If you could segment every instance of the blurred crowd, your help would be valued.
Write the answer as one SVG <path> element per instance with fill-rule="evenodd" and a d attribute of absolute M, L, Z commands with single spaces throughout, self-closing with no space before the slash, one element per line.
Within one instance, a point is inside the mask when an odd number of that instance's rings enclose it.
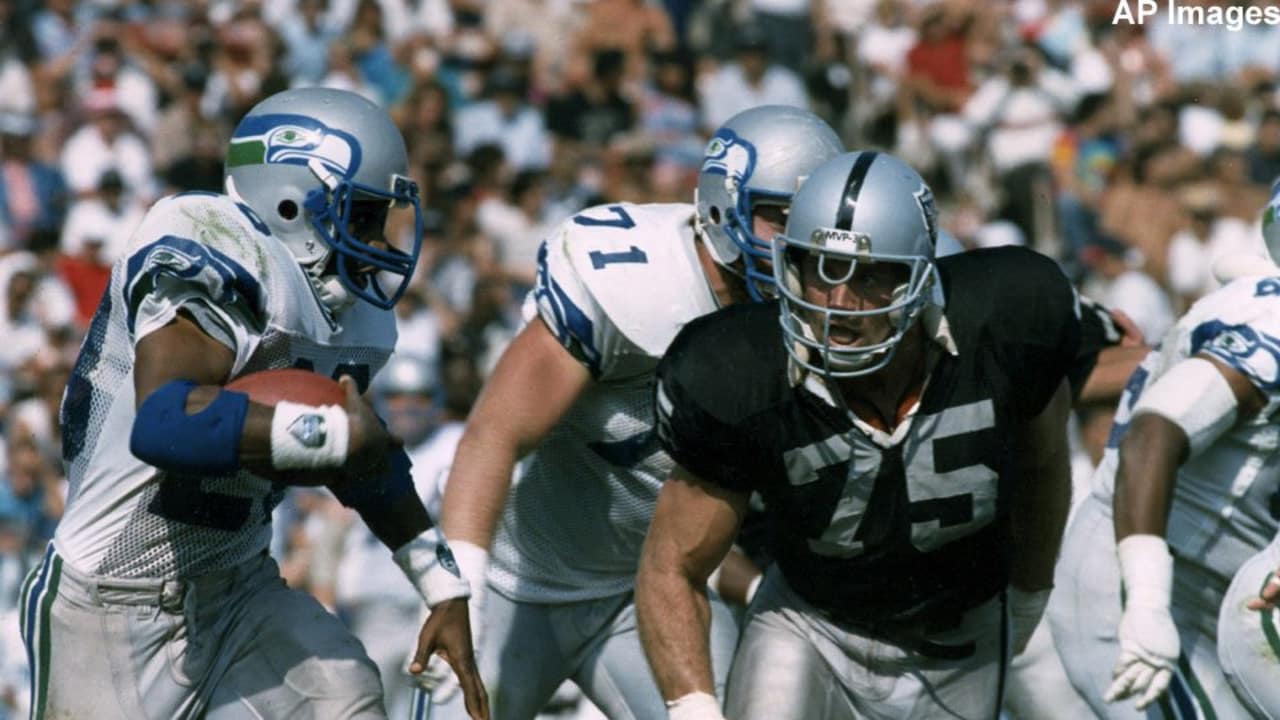
<path fill-rule="evenodd" d="M 173 191 L 222 189 L 222 154 L 236 120 L 260 98 L 288 86 L 323 85 L 355 90 L 388 108 L 406 136 L 414 175 L 424 191 L 427 239 L 416 285 L 397 308 L 401 334 L 396 365 L 373 391 L 386 414 L 443 476 L 458 429 L 480 385 L 520 322 L 520 305 L 534 278 L 536 249 L 547 228 L 585 206 L 610 201 L 689 202 L 708 132 L 737 111 L 765 102 L 805 106 L 826 117 L 852 148 L 887 148 L 916 165 L 932 182 L 945 226 L 967 247 L 1024 243 L 1056 258 L 1088 295 L 1128 315 L 1153 340 L 1194 300 L 1214 287 L 1211 259 L 1258 243 L 1258 214 L 1280 169 L 1280 27 L 1177 27 L 1158 17 L 1142 26 L 1112 25 L 1117 0 L 89 0 L 0 0 L 0 610 L 11 620 L 19 583 L 55 529 L 67 489 L 60 462 L 58 403 L 80 341 L 129 235 L 152 201 Z M 327 494 L 295 491 L 278 512 L 276 552 L 291 583 L 309 588 L 354 624 L 389 622 L 367 604 L 395 597 L 406 619 L 417 611 L 413 593 L 371 592 L 385 568 L 362 555 L 371 540 Z M 23 701 L 25 663 L 14 622 L 0 622 L 0 716 Z M 1181 0 L 1180 5 L 1251 3 Z"/>

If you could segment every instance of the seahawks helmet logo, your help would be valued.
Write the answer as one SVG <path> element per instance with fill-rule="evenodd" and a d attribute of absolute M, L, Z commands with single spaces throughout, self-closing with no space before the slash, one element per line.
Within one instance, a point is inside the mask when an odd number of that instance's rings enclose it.
<path fill-rule="evenodd" d="M 726 176 L 726 185 L 734 190 L 743 186 L 754 171 L 756 160 L 756 149 L 751 143 L 737 136 L 733 130 L 721 128 L 709 142 L 705 151 L 702 172 L 710 174 L 722 174 Z"/>
<path fill-rule="evenodd" d="M 227 158 L 227 168 L 259 164 L 288 164 L 305 166 L 316 159 L 328 170 L 342 177 L 352 177 L 359 168 L 361 158 L 360 145 L 352 135 L 329 127 L 313 118 L 299 115 L 281 114 L 271 114 L 245 118 L 231 140 Z"/>

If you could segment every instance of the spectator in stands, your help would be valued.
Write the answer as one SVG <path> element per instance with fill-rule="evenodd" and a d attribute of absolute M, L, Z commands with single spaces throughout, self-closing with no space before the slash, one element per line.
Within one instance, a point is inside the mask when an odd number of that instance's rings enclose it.
<path fill-rule="evenodd" d="M 702 84 L 699 100 L 703 129 L 710 131 L 719 126 L 735 114 L 758 105 L 772 104 L 793 106 L 808 109 L 809 101 L 802 80 L 794 71 L 770 61 L 770 34 L 766 28 L 754 22 L 741 26 L 734 31 L 736 53 L 734 59 L 721 67 Z"/>
<path fill-rule="evenodd" d="M 83 109 L 89 120 L 68 139 L 61 156 L 61 169 L 70 190 L 76 197 L 84 197 L 96 192 L 98 180 L 106 171 L 114 169 L 121 176 L 132 199 L 143 203 L 154 197 L 155 186 L 150 155 L 146 145 L 130 127 L 128 117 L 120 108 L 114 90 L 94 90 L 85 98 Z"/>
<path fill-rule="evenodd" d="M 1058 192 L 1057 207 L 1060 228 L 1065 241 L 1064 251 L 1071 271 L 1078 271 L 1082 250 L 1096 237 L 1098 230 L 1098 210 L 1101 196 L 1108 188 L 1121 151 L 1119 139 L 1115 133 L 1116 125 L 1111 96 L 1103 94 L 1090 94 L 1081 99 L 1072 116 L 1069 125 L 1056 140 L 1051 158 L 1051 167 Z"/>
<path fill-rule="evenodd" d="M 1248 178 L 1252 183 L 1269 187 L 1280 175 L 1280 110 L 1268 109 L 1260 119 L 1253 144 L 1246 152 Z"/>
<path fill-rule="evenodd" d="M 51 247 L 65 215 L 66 190 L 61 171 L 32 157 L 32 140 L 36 124 L 33 115 L 7 112 L 0 114 L 0 225 L 10 247 L 0 242 L 0 251 L 13 248 L 22 249 Z"/>
<path fill-rule="evenodd" d="M 127 59 L 118 38 L 113 36 L 99 36 L 94 43 L 89 72 L 76 83 L 76 93 L 83 98 L 96 91 L 111 91 L 116 99 L 117 106 L 130 120 L 133 128 L 144 138 L 154 128 L 158 112 L 158 100 L 156 86 L 150 78 Z"/>
<path fill-rule="evenodd" d="M 657 162 L 669 162 L 682 167 L 697 167 L 701 162 L 704 144 L 699 133 L 698 110 L 696 106 L 693 81 L 693 57 L 684 49 L 656 53 L 653 57 L 653 71 L 651 80 L 645 87 L 638 105 L 638 131 L 656 145 Z"/>
<path fill-rule="evenodd" d="M 482 144 L 496 144 L 500 146 L 508 163 L 517 171 L 544 169 L 550 165 L 551 139 L 545 127 L 542 114 L 525 100 L 526 89 L 523 80 L 509 68 L 500 66 L 489 74 L 483 100 L 466 106 L 457 111 L 452 125 L 454 129 L 454 150 L 459 155 L 466 155 Z"/>
<path fill-rule="evenodd" d="M 1056 250 L 1046 248 L 1047 235 L 1054 235 L 1049 162 L 1054 141 L 1063 130 L 1061 118 L 1073 108 L 1076 101 L 1075 90 L 1069 78 L 1044 63 L 1042 56 L 1034 46 L 1026 45 L 1012 51 L 1004 60 L 1002 71 L 983 83 L 964 105 L 964 115 L 985 142 L 985 157 L 994 171 L 1004 202 L 1003 216 L 1013 221 L 1034 247 L 1053 256 Z"/>
<path fill-rule="evenodd" d="M 547 108 L 547 127 L 557 138 L 595 147 L 607 145 L 614 136 L 631 130 L 637 120 L 634 106 L 622 93 L 626 56 L 619 50 L 600 50 L 593 55 L 591 75 L 580 86 L 567 93 L 551 99 Z"/>
<path fill-rule="evenodd" d="M 974 141 L 970 127 L 958 116 L 974 89 L 971 75 L 969 34 L 971 18 L 967 10 L 944 3 L 935 3 L 925 7 L 921 16 L 917 43 L 907 54 L 907 71 L 898 102 L 899 119 L 897 147 L 909 161 L 926 168 L 930 167 L 938 160 L 926 148 L 931 148 L 944 163 L 944 172 L 931 183 L 936 192 L 958 191 L 967 178 L 965 153 Z"/>
<path fill-rule="evenodd" d="M 123 254 L 132 234 L 144 215 L 144 207 L 126 199 L 122 180 L 117 172 L 108 169 L 99 181 L 96 195 L 78 200 L 73 204 L 63 229 L 56 268 L 59 275 L 75 299 L 77 326 L 87 328 L 109 283 L 110 265 Z"/>
<path fill-rule="evenodd" d="M 1085 262 L 1094 272 L 1091 284 L 1086 284 L 1086 294 L 1102 303 L 1105 307 L 1121 311 L 1130 317 L 1146 338 L 1159 339 L 1173 323 L 1175 317 L 1167 295 L 1150 275 L 1142 271 L 1142 258 L 1140 254 L 1113 237 L 1104 234 L 1097 237 L 1084 251 Z"/>
<path fill-rule="evenodd" d="M 328 7 L 328 0 L 299 0 L 295 12 L 282 17 L 278 30 L 285 48 L 284 69 L 292 86 L 318 85 L 328 73 L 329 46 L 338 38 L 338 32 L 326 22 L 324 14 Z"/>
<path fill-rule="evenodd" d="M 585 19 L 574 40 L 576 51 L 583 57 L 591 58 L 602 51 L 619 51 L 623 57 L 623 79 L 627 85 L 638 86 L 647 77 L 649 54 L 656 51 L 666 51 L 675 47 L 676 40 L 670 19 L 661 5 L 647 0 L 594 0 L 585 7 Z"/>

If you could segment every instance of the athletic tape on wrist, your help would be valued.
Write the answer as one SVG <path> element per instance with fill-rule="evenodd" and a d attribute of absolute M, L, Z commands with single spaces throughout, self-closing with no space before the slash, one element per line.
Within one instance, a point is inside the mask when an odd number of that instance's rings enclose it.
<path fill-rule="evenodd" d="M 489 565 L 489 551 L 479 546 L 464 540 L 449 541 L 449 547 L 462 577 L 469 583 L 471 595 L 472 605 L 476 605 L 476 600 L 482 596 L 487 584 L 487 572 Z"/>
<path fill-rule="evenodd" d="M 423 598 L 430 609 L 447 600 L 470 597 L 469 583 L 462 576 L 448 544 L 444 539 L 438 528 L 432 527 L 393 552 L 393 559 Z"/>
<path fill-rule="evenodd" d="M 724 720 L 717 697 L 709 693 L 699 691 L 684 695 L 677 699 L 666 703 L 669 720 Z"/>
<path fill-rule="evenodd" d="M 1170 608 L 1173 568 L 1173 559 L 1164 538 L 1149 534 L 1135 534 L 1126 537 L 1117 544 L 1117 551 L 1126 595 L 1124 604 L 1147 607 Z"/>
<path fill-rule="evenodd" d="M 337 405 L 315 406 L 289 402 L 281 402 L 276 405 L 272 419 L 271 434 L 272 466 L 278 470 L 290 470 L 340 467 L 346 462 L 349 443 L 349 419 L 344 408 Z"/>

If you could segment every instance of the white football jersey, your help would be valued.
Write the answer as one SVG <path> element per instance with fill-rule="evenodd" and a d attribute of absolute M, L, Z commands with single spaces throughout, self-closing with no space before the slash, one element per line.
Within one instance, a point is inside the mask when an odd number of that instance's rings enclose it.
<path fill-rule="evenodd" d="M 525 309 L 528 321 L 536 313 L 571 353 L 587 366 L 595 380 L 521 466 L 521 474 L 504 509 L 492 552 L 491 583 L 508 598 L 537 602 L 570 602 L 626 592 L 632 587 L 638 559 L 660 487 L 673 468 L 673 461 L 659 448 L 654 429 L 654 370 L 670 342 L 685 323 L 716 308 L 716 301 L 697 257 L 692 222 L 694 207 L 687 204 L 622 204 L 590 208 L 557 226 L 539 251 L 537 281 Z"/>
<path fill-rule="evenodd" d="M 364 386 L 388 358 L 397 338 L 393 313 L 358 302 L 335 317 L 316 298 L 312 286 L 287 249 L 247 207 L 227 197 L 208 193 L 186 193 L 162 199 L 151 209 L 135 233 L 124 256 L 114 264 L 110 282 L 82 346 L 62 404 L 63 456 L 70 485 L 67 509 L 54 537 L 59 554 L 81 571 L 121 578 L 188 577 L 240 564 L 268 547 L 271 513 L 284 490 L 246 471 L 223 477 L 183 477 L 167 474 L 135 458 L 128 447 L 135 416 L 134 367 L 136 342 L 170 322 L 181 309 L 236 354 L 231 378 L 262 370 L 297 367 L 329 375 L 349 374 Z"/>
<path fill-rule="evenodd" d="M 1239 424 L 1180 466 L 1167 534 L 1168 543 L 1180 559 L 1197 565 L 1223 580 L 1218 597 L 1238 567 L 1273 538 L 1280 520 L 1280 336 L 1280 277 L 1254 277 L 1235 280 L 1194 304 L 1133 373 L 1122 395 L 1108 447 L 1093 479 L 1093 492 L 1109 504 L 1113 495 L 1119 443 L 1140 393 L 1172 366 L 1198 353 L 1208 354 L 1247 376 L 1266 395 L 1267 404 L 1255 418 Z"/>

